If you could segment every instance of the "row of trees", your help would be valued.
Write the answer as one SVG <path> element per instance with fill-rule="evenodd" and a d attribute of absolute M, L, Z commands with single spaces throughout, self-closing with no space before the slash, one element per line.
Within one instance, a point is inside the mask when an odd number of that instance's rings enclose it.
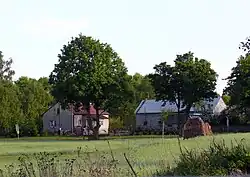
<path fill-rule="evenodd" d="M 236 62 L 236 66 L 232 68 L 232 71 L 230 76 L 225 79 L 228 81 L 227 87 L 224 90 L 224 94 L 229 106 L 229 107 L 226 113 L 230 118 L 232 120 L 237 123 L 247 123 L 249 122 L 250 114 L 249 105 L 250 107 L 250 38 L 247 38 L 246 41 L 240 43 L 240 44 L 239 48 L 244 51 L 244 55 L 241 55 Z"/>
<path fill-rule="evenodd" d="M 93 65 L 93 69 L 85 79 L 90 79 L 88 80 L 77 80 L 79 76 L 75 78 L 77 82 L 73 82 L 68 76 L 73 74 L 73 72 L 66 72 L 64 76 L 60 73 L 63 79 L 59 82 L 63 83 L 56 85 L 51 84 L 53 81 L 53 71 L 51 74 L 50 78 L 43 77 L 38 80 L 26 77 L 21 77 L 15 82 L 12 78 L 15 73 L 11 66 L 13 62 L 12 59 L 5 60 L 1 51 L 0 60 L 0 136 L 16 136 L 15 129 L 15 124 L 19 124 L 22 137 L 23 136 L 35 136 L 41 133 L 42 129 L 42 121 L 41 117 L 44 112 L 48 110 L 48 107 L 58 100 L 66 107 L 67 103 L 85 102 L 89 99 L 93 103 L 98 103 L 93 101 L 100 98 L 99 107 L 107 109 L 112 115 L 112 120 L 114 128 L 120 128 L 124 125 L 132 125 L 134 120 L 134 111 L 141 100 L 145 98 L 154 98 L 154 91 L 151 85 L 148 77 L 143 76 L 138 73 L 129 76 L 126 71 L 122 71 L 120 76 L 116 75 L 115 70 L 121 66 L 119 62 L 114 63 L 113 71 L 107 69 L 110 65 L 106 67 L 104 61 L 94 61 L 100 64 L 104 65 L 109 74 L 104 75 L 98 67 Z M 81 74 L 90 72 L 84 68 L 87 66 L 79 65 L 79 70 L 81 70 Z M 64 66 L 61 63 L 60 67 L 68 69 L 74 65 L 70 65 L 74 62 L 72 59 L 72 63 Z M 73 90 L 85 86 L 84 95 L 82 90 Z M 102 89 L 106 88 L 105 93 L 102 98 Z M 117 77 L 112 81 L 110 76 Z M 115 79 L 119 79 L 119 83 L 115 83 Z M 120 88 L 123 94 L 118 94 Z M 92 90 L 91 86 L 97 86 Z M 68 100 L 64 100 L 60 97 L 69 99 Z M 83 84 L 81 83 L 89 83 L 89 85 Z M 97 87 L 102 86 L 101 89 Z M 127 69 L 124 66 L 123 69 Z M 117 85 L 121 83 L 122 85 Z"/>
<path fill-rule="evenodd" d="M 21 128 L 21 134 L 30 136 L 39 134 L 37 133 L 42 129 L 41 119 L 38 117 L 48 108 L 48 104 L 52 102 L 52 97 L 50 93 L 50 88 L 47 78 L 41 78 L 38 80 L 32 79 L 25 77 L 20 77 L 17 81 L 13 82 L 12 78 L 15 73 L 11 68 L 12 63 L 13 63 L 12 59 L 4 60 L 2 52 L 0 52 L 0 135 L 4 135 L 15 136 L 15 124 L 19 124 Z"/>
<path fill-rule="evenodd" d="M 218 95 L 215 91 L 218 74 L 211 68 L 211 64 L 207 60 L 196 58 L 191 51 L 182 55 L 177 55 L 172 66 L 164 62 L 154 66 L 154 72 L 146 76 L 143 76 L 139 74 L 129 75 L 126 66 L 122 60 L 109 44 L 100 42 L 101 41 L 80 34 L 65 45 L 58 56 L 59 60 L 48 78 L 34 79 L 23 77 L 13 83 L 12 78 L 14 72 L 11 68 L 12 60 L 4 60 L 1 52 L 0 58 L 0 118 L 1 134 L 6 135 L 14 132 L 14 125 L 18 123 L 21 127 L 22 135 L 35 135 L 39 133 L 42 127 L 41 120 L 42 113 L 54 102 L 59 102 L 66 108 L 70 103 L 76 106 L 80 103 L 84 104 L 87 111 L 91 103 L 97 110 L 104 109 L 110 112 L 112 116 L 111 121 L 115 127 L 120 123 L 126 125 L 133 125 L 135 118 L 134 111 L 142 99 L 149 98 L 155 98 L 158 100 L 170 100 L 176 104 L 180 113 L 181 108 L 185 108 L 185 112 L 188 116 L 191 107 L 195 104 L 204 99 L 211 99 Z M 245 56 L 241 56 L 237 64 L 228 80 L 228 86 L 225 90 L 223 98 L 227 101 L 231 108 L 236 107 L 245 115 L 249 112 L 247 106 L 249 102 L 250 86 L 249 78 L 250 58 L 248 52 Z M 98 130 L 100 126 L 99 119 L 99 115 L 97 115 L 95 127 L 91 127 L 95 135 L 98 139 Z M 249 51 L 249 39 L 246 43 L 242 43 L 242 48 Z"/>

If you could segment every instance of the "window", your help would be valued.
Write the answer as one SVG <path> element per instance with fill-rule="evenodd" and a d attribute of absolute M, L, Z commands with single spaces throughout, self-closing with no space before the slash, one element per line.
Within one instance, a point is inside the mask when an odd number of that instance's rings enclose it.
<path fill-rule="evenodd" d="M 149 122 L 145 121 L 144 121 L 143 125 L 146 126 L 147 126 L 147 123 Z"/>
<path fill-rule="evenodd" d="M 161 106 L 163 107 L 167 105 L 165 104 L 168 102 L 164 101 Z"/>
<path fill-rule="evenodd" d="M 74 115 L 74 125 L 75 127 L 80 126 L 82 126 L 82 115 Z"/>
<path fill-rule="evenodd" d="M 82 125 L 82 120 L 78 120 L 78 125 Z"/>
<path fill-rule="evenodd" d="M 60 108 L 57 108 L 57 115 L 61 114 L 60 113 Z"/>
<path fill-rule="evenodd" d="M 50 129 L 51 128 L 57 127 L 56 126 L 56 121 L 52 120 L 49 122 Z"/>
<path fill-rule="evenodd" d="M 162 120 L 158 121 L 158 124 L 162 125 L 162 121 L 160 121 Z"/>

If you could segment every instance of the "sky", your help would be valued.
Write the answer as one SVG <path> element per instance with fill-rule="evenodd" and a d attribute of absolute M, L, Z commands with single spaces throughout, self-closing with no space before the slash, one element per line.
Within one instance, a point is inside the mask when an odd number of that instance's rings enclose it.
<path fill-rule="evenodd" d="M 15 80 L 21 76 L 26 76 L 36 78 L 48 76 L 58 61 L 57 55 L 60 53 L 60 49 L 73 37 L 77 36 L 79 33 L 99 39 L 103 42 L 108 42 L 121 57 L 125 63 L 130 74 L 137 72 L 143 74 L 147 74 L 153 72 L 153 66 L 161 62 L 165 61 L 172 64 L 177 54 L 181 54 L 192 51 L 196 57 L 205 59 L 211 62 L 213 69 L 219 74 L 216 91 L 221 94 L 227 83 L 223 79 L 230 75 L 231 69 L 236 65 L 236 61 L 241 52 L 238 48 L 240 42 L 250 35 L 249 10 L 250 4 L 250 0 L 138 0 L 55 0 L 0 0 L 0 20 L 1 24 L 0 31 L 0 50 L 4 53 L 5 60 L 11 57 L 14 61 L 13 68 L 16 71 Z"/>

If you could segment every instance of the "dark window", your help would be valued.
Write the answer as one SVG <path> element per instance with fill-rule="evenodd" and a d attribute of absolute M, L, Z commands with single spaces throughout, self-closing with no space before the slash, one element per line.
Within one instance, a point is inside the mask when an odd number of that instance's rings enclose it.
<path fill-rule="evenodd" d="M 144 126 L 147 126 L 147 123 L 149 122 L 145 121 L 144 120 L 144 124 L 143 122 Z"/>
<path fill-rule="evenodd" d="M 57 108 L 57 115 L 61 114 L 60 113 L 60 108 Z"/>
<path fill-rule="evenodd" d="M 159 122 L 157 123 L 161 125 L 162 123 L 162 121 L 157 121 Z"/>
<path fill-rule="evenodd" d="M 52 120 L 51 119 L 50 123 L 49 123 L 51 128 L 57 127 L 56 126 L 56 121 Z"/>
<path fill-rule="evenodd" d="M 166 101 L 164 101 L 161 106 L 164 107 L 166 105 Z"/>

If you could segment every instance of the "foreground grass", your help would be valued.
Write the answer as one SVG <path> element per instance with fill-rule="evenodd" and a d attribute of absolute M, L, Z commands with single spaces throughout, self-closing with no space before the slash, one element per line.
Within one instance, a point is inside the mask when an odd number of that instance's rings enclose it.
<path fill-rule="evenodd" d="M 82 157 L 80 158 L 82 162 L 88 158 L 91 158 L 91 163 L 95 162 L 99 162 L 106 158 L 110 160 L 114 157 L 118 162 L 114 162 L 123 170 L 131 171 L 124 157 L 124 153 L 125 153 L 135 171 L 141 176 L 144 175 L 150 175 L 154 174 L 158 171 L 166 170 L 167 166 L 173 167 L 181 152 L 178 142 L 176 138 L 167 138 L 163 140 L 160 136 L 144 136 L 140 137 L 133 137 L 135 138 L 128 137 L 120 139 L 109 139 L 109 141 L 102 140 L 96 141 L 84 141 L 80 138 L 51 137 L 47 138 L 46 137 L 34 138 L 23 138 L 19 140 L 13 139 L 0 139 L 0 168 L 4 168 L 7 165 L 14 163 L 18 164 L 17 158 L 24 154 L 30 157 L 35 153 L 44 152 L 44 151 L 54 153 L 62 152 L 61 158 L 77 158 L 79 151 L 77 151 L 77 147 L 81 147 L 81 151 Z M 224 140 L 226 144 L 230 145 L 232 141 L 237 140 L 245 139 L 250 147 L 250 133 L 239 133 L 237 134 L 227 134 L 208 137 L 202 137 L 186 140 L 181 140 L 181 146 L 187 149 L 192 149 L 198 152 L 203 149 L 207 148 L 213 139 L 220 140 Z"/>

